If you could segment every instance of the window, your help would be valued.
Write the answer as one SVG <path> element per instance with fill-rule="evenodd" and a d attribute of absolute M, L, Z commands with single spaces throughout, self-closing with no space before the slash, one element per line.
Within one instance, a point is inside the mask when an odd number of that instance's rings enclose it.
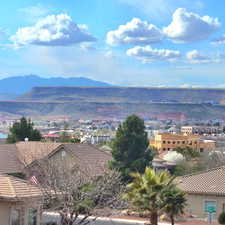
<path fill-rule="evenodd" d="M 180 144 L 180 141 L 177 141 L 177 144 Z"/>
<path fill-rule="evenodd" d="M 62 151 L 61 154 L 62 157 L 65 157 L 66 156 L 66 152 L 64 151 Z"/>
<path fill-rule="evenodd" d="M 37 209 L 29 209 L 28 216 L 28 225 L 37 225 Z"/>
<path fill-rule="evenodd" d="M 11 214 L 11 225 L 21 225 L 21 224 L 20 221 L 21 223 L 20 210 L 16 209 L 12 209 Z"/>
<path fill-rule="evenodd" d="M 223 212 L 225 212 L 225 203 L 223 203 L 222 206 Z"/>
<path fill-rule="evenodd" d="M 166 148 L 163 148 L 163 151 L 166 151 Z"/>
<path fill-rule="evenodd" d="M 185 141 L 182 141 L 182 144 L 185 144 Z"/>
<path fill-rule="evenodd" d="M 201 154 L 204 150 L 203 148 L 200 148 L 200 149 Z"/>
<path fill-rule="evenodd" d="M 167 141 L 163 141 L 163 144 L 167 143 L 165 142 Z"/>
<path fill-rule="evenodd" d="M 216 201 L 214 200 L 205 200 L 204 203 L 204 212 L 208 212 L 209 208 L 213 208 L 216 212 Z"/>
<path fill-rule="evenodd" d="M 170 144 L 170 141 L 168 141 L 168 144 Z"/>
<path fill-rule="evenodd" d="M 174 142 L 173 140 L 173 144 L 176 144 L 175 140 Z"/>
<path fill-rule="evenodd" d="M 170 151 L 170 148 L 168 148 L 168 151 Z"/>

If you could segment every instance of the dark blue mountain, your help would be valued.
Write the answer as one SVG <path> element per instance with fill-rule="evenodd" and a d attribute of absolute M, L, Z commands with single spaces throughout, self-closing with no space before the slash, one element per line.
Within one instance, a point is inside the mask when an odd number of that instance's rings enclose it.
<path fill-rule="evenodd" d="M 47 86 L 51 87 L 60 86 L 66 86 L 71 87 L 69 86 L 80 87 L 110 87 L 111 85 L 107 83 L 94 80 L 82 77 L 71 77 L 67 78 L 59 77 L 46 78 L 40 77 L 36 75 L 29 75 L 25 76 L 18 76 L 6 78 L 0 80 L 0 100 L 6 100 L 12 98 L 13 98 L 24 93 L 28 91 L 34 87 L 41 86 Z"/>

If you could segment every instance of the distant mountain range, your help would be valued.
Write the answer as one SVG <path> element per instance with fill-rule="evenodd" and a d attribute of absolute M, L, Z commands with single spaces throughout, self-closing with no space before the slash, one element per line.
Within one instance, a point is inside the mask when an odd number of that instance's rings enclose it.
<path fill-rule="evenodd" d="M 45 78 L 35 75 L 28 75 L 26 76 L 18 76 L 5 78 L 1 80 L 0 81 L 0 100 L 6 100 L 11 99 L 28 91 L 34 87 L 39 86 L 46 86 L 50 87 L 57 86 L 72 86 L 76 87 L 80 86 L 85 87 L 106 87 L 113 86 L 109 84 L 104 82 L 97 81 L 90 79 L 82 77 L 71 77 L 67 78 L 59 77 Z"/>
<path fill-rule="evenodd" d="M 17 100 L 28 101 L 46 101 L 50 102 L 55 101 L 59 101 L 63 102 L 68 101 L 93 102 L 116 103 L 172 103 L 211 104 L 225 104 L 225 89 L 212 89 L 206 88 L 202 89 L 186 88 L 165 88 L 143 87 L 63 87 L 62 85 L 57 87 L 34 87 L 29 91 L 22 95 L 17 98 Z"/>
<path fill-rule="evenodd" d="M 0 81 L 0 114 L 13 115 L 38 116 L 51 115 L 49 116 L 62 115 L 71 116 L 75 119 L 113 118 L 123 118 L 133 113 L 140 115 L 146 118 L 176 118 L 177 120 L 190 119 L 204 120 L 215 119 L 221 119 L 225 120 L 225 89 L 195 88 L 172 88 L 116 87 L 106 83 L 84 78 L 43 78 L 33 75 L 28 76 L 7 78 Z M 7 100 L 7 95 L 1 95 L 1 93 L 11 93 L 11 100 Z"/>
<path fill-rule="evenodd" d="M 39 115 L 64 115 L 71 116 L 75 119 L 114 118 L 122 118 L 134 113 L 146 118 L 176 118 L 178 121 L 184 118 L 201 120 L 214 119 L 225 119 L 225 89 L 205 89 L 165 88 L 157 88 L 125 87 L 66 87 L 61 86 L 57 87 L 35 87 L 24 94 L 17 97 L 16 100 L 7 102 L 0 102 L 0 112 L 14 114 L 34 116 Z"/>

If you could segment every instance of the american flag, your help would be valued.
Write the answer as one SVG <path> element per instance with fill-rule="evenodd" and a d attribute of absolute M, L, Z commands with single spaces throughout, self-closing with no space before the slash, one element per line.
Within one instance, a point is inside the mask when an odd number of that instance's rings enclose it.
<path fill-rule="evenodd" d="M 34 176 L 31 176 L 30 181 L 34 184 L 38 184 L 38 180 L 37 180 L 36 176 L 32 175 Z"/>

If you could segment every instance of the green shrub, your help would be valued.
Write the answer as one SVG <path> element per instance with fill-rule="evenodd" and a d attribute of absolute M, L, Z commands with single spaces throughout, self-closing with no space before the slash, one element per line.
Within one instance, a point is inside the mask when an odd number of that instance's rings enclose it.
<path fill-rule="evenodd" d="M 219 224 L 221 224 L 221 225 L 225 224 L 225 212 L 223 212 L 219 215 L 218 220 Z"/>

